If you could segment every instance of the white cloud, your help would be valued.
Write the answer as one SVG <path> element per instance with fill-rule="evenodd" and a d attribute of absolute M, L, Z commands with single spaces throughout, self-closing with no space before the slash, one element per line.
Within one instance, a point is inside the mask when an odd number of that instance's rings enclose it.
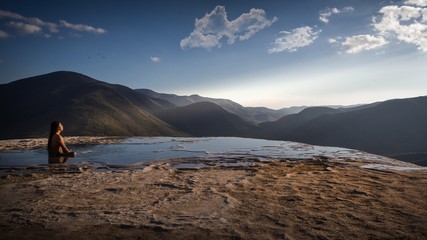
<path fill-rule="evenodd" d="M 28 24 L 20 22 L 15 22 L 13 21 L 8 23 L 7 22 L 6 26 L 16 29 L 19 33 L 24 35 L 31 34 L 37 34 L 42 33 L 42 28 L 38 26 L 30 24 Z"/>
<path fill-rule="evenodd" d="M 266 12 L 261 9 L 251 9 L 248 13 L 244 13 L 234 20 L 230 21 L 228 20 L 226 11 L 224 6 L 216 6 L 214 10 L 206 14 L 203 18 L 195 20 L 195 28 L 189 36 L 180 41 L 181 49 L 201 47 L 200 48 L 210 49 L 214 47 L 221 47 L 221 40 L 226 36 L 228 44 L 233 44 L 237 39 L 241 41 L 250 39 L 254 34 L 263 29 L 271 26 L 278 18 L 274 17 L 270 20 L 266 18 Z"/>
<path fill-rule="evenodd" d="M 338 42 L 339 41 L 335 38 L 328 38 L 328 42 L 332 44 L 334 44 Z"/>
<path fill-rule="evenodd" d="M 54 23 L 44 21 L 38 18 L 33 18 L 25 17 L 19 14 L 12 12 L 8 11 L 0 10 L 0 18 L 4 18 L 18 20 L 25 22 L 30 25 L 39 26 L 37 27 L 43 28 L 41 27 L 46 27 L 50 32 L 55 33 L 59 31 L 58 29 L 58 25 Z"/>
<path fill-rule="evenodd" d="M 377 37 L 370 35 L 356 35 L 358 36 L 347 37 L 342 43 L 342 45 L 347 53 L 358 53 L 365 50 L 371 50 L 385 45 L 388 44 L 387 40 L 380 36 L 381 37 Z"/>
<path fill-rule="evenodd" d="M 327 8 L 321 11 L 320 10 L 319 16 L 319 20 L 325 23 L 329 23 L 329 17 L 333 15 L 333 14 L 337 14 L 347 12 L 353 11 L 355 9 L 352 7 L 348 6 L 341 9 L 333 8 Z"/>
<path fill-rule="evenodd" d="M 190 36 L 186 38 L 181 40 L 180 45 L 182 49 L 189 48 L 194 48 L 198 47 L 203 48 L 210 49 L 216 46 L 221 46 L 220 40 L 223 36 L 219 37 L 213 34 L 206 34 L 206 35 L 198 31 L 193 31 L 190 35 Z"/>
<path fill-rule="evenodd" d="M 12 19 L 23 20 L 26 18 L 24 17 L 23 16 L 16 13 L 15 13 L 8 11 L 0 10 L 0 18 L 5 18 Z"/>
<path fill-rule="evenodd" d="M 268 53 L 277 53 L 285 51 L 290 52 L 295 52 L 298 48 L 305 47 L 311 45 L 318 36 L 322 30 L 317 31 L 312 28 L 308 26 L 299 28 L 293 29 L 291 32 L 285 31 L 280 32 L 282 35 L 277 38 L 273 44 L 272 42 L 272 47 L 268 49 Z"/>
<path fill-rule="evenodd" d="M 378 12 L 382 14 L 378 22 L 375 18 L 373 25 L 375 30 L 382 36 L 390 38 L 395 38 L 400 41 L 416 45 L 421 51 L 427 52 L 427 8 L 407 6 L 385 6 Z"/>
<path fill-rule="evenodd" d="M 10 35 L 6 32 L 2 30 L 0 30 L 0 39 L 4 39 L 10 37 Z"/>
<path fill-rule="evenodd" d="M 159 57 L 150 57 L 150 58 L 152 62 L 157 63 L 161 61 L 161 58 Z"/>
<path fill-rule="evenodd" d="M 68 22 L 64 20 L 60 20 L 61 26 L 81 32 L 88 32 L 98 34 L 103 34 L 107 32 L 105 29 L 101 28 L 96 28 L 88 25 L 80 24 L 73 24 Z"/>
<path fill-rule="evenodd" d="M 427 0 L 406 0 L 404 3 L 404 4 L 409 5 L 413 5 L 417 6 L 426 7 L 427 5 Z"/>
<path fill-rule="evenodd" d="M 61 27 L 68 28 L 78 32 L 89 32 L 99 34 L 108 32 L 105 29 L 92 27 L 92 26 L 81 24 L 72 24 L 60 19 L 59 24 L 50 22 L 44 21 L 38 18 L 32 18 L 23 16 L 17 13 L 12 12 L 3 10 L 0 10 L 0 18 L 11 19 L 16 20 L 10 22 L 6 24 L 7 26 L 15 29 L 21 34 L 39 34 L 46 37 L 52 36 L 49 33 L 59 33 Z"/>
<path fill-rule="evenodd" d="M 373 29 L 377 32 L 377 36 L 369 35 L 360 35 L 351 37 L 347 37 L 344 41 L 339 43 L 345 48 L 347 53 L 357 53 L 364 50 L 368 50 L 380 47 L 396 40 L 402 42 L 408 43 L 417 46 L 419 50 L 427 52 L 427 7 L 427 0 L 408 0 L 403 3 L 408 5 L 400 6 L 392 5 L 382 7 L 379 11 L 380 16 L 373 17 Z"/>
<path fill-rule="evenodd" d="M 256 9 L 252 8 L 249 13 L 245 13 L 240 16 L 236 19 L 231 22 L 232 27 L 236 29 L 236 33 L 240 33 L 242 34 L 237 36 L 239 36 L 239 40 L 244 41 L 242 40 L 247 40 L 262 29 L 269 27 L 279 19 L 274 16 L 272 20 L 268 20 L 265 16 L 266 14 L 264 10 L 260 9 Z"/>

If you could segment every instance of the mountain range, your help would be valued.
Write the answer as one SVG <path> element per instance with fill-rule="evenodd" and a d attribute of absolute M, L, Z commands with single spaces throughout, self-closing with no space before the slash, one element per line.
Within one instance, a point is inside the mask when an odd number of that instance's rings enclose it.
<path fill-rule="evenodd" d="M 289 114 L 297 113 L 308 107 L 306 106 L 302 106 L 286 108 L 275 110 L 263 107 L 245 107 L 233 101 L 227 99 L 223 99 L 203 97 L 198 95 L 184 96 L 180 96 L 173 94 L 158 93 L 153 91 L 149 89 L 136 89 L 136 91 L 150 97 L 165 100 L 175 104 L 178 107 L 182 107 L 190 105 L 195 103 L 206 102 L 210 102 L 220 106 L 225 110 L 242 118 L 255 123 L 259 123 L 269 121 L 273 121 L 277 120 L 282 117 Z"/>
<path fill-rule="evenodd" d="M 181 130 L 194 136 L 202 137 L 203 136 L 228 136 L 251 137 L 253 132 L 257 130 L 257 125 L 240 117 L 225 110 L 217 104 L 210 102 L 199 102 L 187 106 L 164 110 L 156 114 L 160 119 Z"/>
<path fill-rule="evenodd" d="M 120 85 L 115 85 L 95 80 L 84 75 L 72 72 L 56 72 L 48 74 L 32 77 L 0 85 L 0 110 L 1 114 L 0 125 L 1 139 L 12 138 L 37 137 L 47 136 L 50 122 L 54 120 L 62 120 L 67 134 L 74 135 L 186 135 L 184 133 L 158 119 L 151 112 L 172 107 L 175 105 L 163 100 L 150 98 L 138 93 L 131 89 Z"/>
<path fill-rule="evenodd" d="M 365 107 L 358 107 L 351 109 L 340 110 L 328 108 L 308 108 L 297 114 L 287 115 L 275 122 L 264 123 L 260 124 L 260 131 L 258 137 L 263 138 L 294 141 L 318 145 L 333 146 L 357 149 L 427 166 L 427 96 L 405 99 L 396 99 L 368 105 Z"/>
<path fill-rule="evenodd" d="M 124 86 L 99 81 L 78 73 L 61 71 L 23 79 L 0 85 L 0 139 L 36 137 L 46 137 L 49 130 L 49 123 L 54 120 L 61 120 L 65 126 L 64 135 L 91 135 L 148 136 L 235 136 L 294 141 L 320 145 L 344 147 L 367 151 L 422 165 L 427 165 L 427 96 L 404 99 L 397 99 L 381 102 L 344 108 L 339 106 L 327 107 L 297 107 L 274 110 L 266 108 L 247 108 L 230 100 L 203 97 L 196 95 L 186 96 L 158 93 L 148 89 L 138 89 L 134 90 Z"/>

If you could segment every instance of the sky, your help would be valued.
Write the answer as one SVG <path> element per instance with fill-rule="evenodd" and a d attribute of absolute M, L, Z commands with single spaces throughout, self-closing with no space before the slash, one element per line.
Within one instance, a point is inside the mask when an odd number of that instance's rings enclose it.
<path fill-rule="evenodd" d="M 0 4 L 0 84 L 55 71 L 75 71 L 99 80 L 132 88 L 147 88 L 157 92 L 184 95 L 198 94 L 203 96 L 229 99 L 246 106 L 262 106 L 274 109 L 293 106 L 348 105 L 427 95 L 427 0 L 376 1 L 372 0 L 238 0 L 126 1 L 98 0 L 84 1 L 48 1 L 2 0 Z"/>

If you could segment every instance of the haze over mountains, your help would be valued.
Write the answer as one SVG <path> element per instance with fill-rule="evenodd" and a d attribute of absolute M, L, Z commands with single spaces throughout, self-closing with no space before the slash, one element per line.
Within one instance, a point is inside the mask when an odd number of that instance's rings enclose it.
<path fill-rule="evenodd" d="M 187 106 L 170 109 L 159 112 L 157 115 L 160 119 L 194 136 L 229 136 L 250 137 L 254 137 L 253 133 L 257 131 L 257 125 L 240 117 L 225 110 L 217 104 L 210 102 L 199 102 Z"/>
<path fill-rule="evenodd" d="M 246 108 L 230 100 L 207 98 L 196 95 L 188 96 L 179 96 L 171 94 L 162 94 L 146 89 L 133 90 L 124 86 L 105 83 L 75 72 L 56 72 L 28 78 L 0 85 L 0 139 L 35 137 L 46 137 L 49 130 L 49 123 L 54 120 L 61 120 L 65 126 L 64 135 L 172 136 L 236 136 L 295 141 L 311 144 L 352 148 L 388 156 L 422 165 L 427 165 L 427 96 L 406 99 L 400 99 L 349 108 L 311 107 L 290 108 L 277 110 L 262 108 Z"/>
<path fill-rule="evenodd" d="M 229 112 L 239 116 L 249 121 L 257 123 L 268 121 L 273 121 L 277 120 L 285 115 L 290 114 L 297 113 L 308 107 L 305 106 L 285 108 L 275 110 L 263 107 L 244 107 L 237 103 L 227 99 L 220 99 L 214 98 L 202 97 L 198 95 L 184 96 L 180 96 L 173 94 L 158 93 L 148 89 L 137 89 L 135 90 L 147 96 L 151 97 L 165 100 L 175 104 L 176 106 L 181 107 L 187 106 L 195 103 L 204 102 L 210 102 L 216 104 L 220 106 L 225 110 Z"/>

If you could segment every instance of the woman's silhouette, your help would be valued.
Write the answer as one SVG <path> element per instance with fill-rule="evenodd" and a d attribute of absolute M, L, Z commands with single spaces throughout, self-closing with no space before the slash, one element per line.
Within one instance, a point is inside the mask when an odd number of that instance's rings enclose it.
<path fill-rule="evenodd" d="M 77 153 L 75 152 L 71 152 L 66 146 L 63 138 L 60 134 L 63 130 L 63 126 L 60 121 L 53 121 L 50 126 L 50 130 L 48 142 L 48 145 L 49 163 L 66 162 L 64 158 L 72 157 L 76 157 Z M 62 161 L 58 160 L 62 158 Z"/>

